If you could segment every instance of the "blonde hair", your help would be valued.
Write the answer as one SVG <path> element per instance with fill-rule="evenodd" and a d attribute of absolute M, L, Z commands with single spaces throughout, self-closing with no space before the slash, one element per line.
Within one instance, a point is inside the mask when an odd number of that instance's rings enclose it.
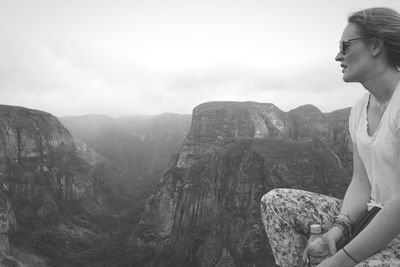
<path fill-rule="evenodd" d="M 362 37 L 369 38 L 377 38 L 382 40 L 387 51 L 387 60 L 390 65 L 394 67 L 400 66 L 400 14 L 396 11 L 392 9 L 384 7 L 379 7 L 375 8 L 372 8 L 361 10 L 351 14 L 348 19 L 348 22 L 356 25 L 359 29 L 359 33 Z"/>

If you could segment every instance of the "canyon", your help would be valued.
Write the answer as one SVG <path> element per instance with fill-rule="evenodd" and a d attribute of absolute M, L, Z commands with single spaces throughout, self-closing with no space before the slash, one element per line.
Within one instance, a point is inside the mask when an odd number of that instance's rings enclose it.
<path fill-rule="evenodd" d="M 260 203 L 261 196 L 273 188 L 286 187 L 308 190 L 341 198 L 349 182 L 352 171 L 352 148 L 347 127 L 350 108 L 324 113 L 310 104 L 285 112 L 270 103 L 242 102 L 208 102 L 195 107 L 192 115 L 162 114 L 155 116 L 136 116 L 113 118 L 103 115 L 91 115 L 57 118 L 46 112 L 19 107 L 0 105 L 0 191 L 1 201 L 0 262 L 5 266 L 240 266 L 274 266 L 274 260 L 261 222 Z"/>

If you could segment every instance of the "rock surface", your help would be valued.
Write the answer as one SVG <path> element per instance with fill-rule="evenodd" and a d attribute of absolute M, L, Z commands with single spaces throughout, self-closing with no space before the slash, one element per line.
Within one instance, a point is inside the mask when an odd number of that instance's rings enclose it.
<path fill-rule="evenodd" d="M 264 104 L 253 102 L 210 102 L 199 105 L 194 109 L 190 134 L 186 139 L 180 151 L 180 157 L 177 164 L 177 168 L 187 168 L 201 156 L 201 155 L 211 153 L 214 149 L 223 145 L 226 139 L 255 138 L 259 138 L 272 137 L 280 139 L 290 137 L 293 122 L 284 112 L 272 104 Z"/>
<path fill-rule="evenodd" d="M 351 151 L 347 129 L 347 118 L 349 109 L 323 114 L 313 106 L 304 106 L 286 113 L 271 104 L 227 102 L 209 102 L 194 108 L 191 131 L 182 146 L 181 151 L 174 164 L 165 172 L 159 185 L 149 200 L 140 224 L 134 229 L 130 241 L 131 247 L 146 247 L 152 249 L 154 254 L 153 266 L 273 266 L 273 259 L 262 225 L 259 206 L 262 195 L 275 187 L 288 187 L 302 189 L 342 197 L 349 182 L 349 170 L 343 168 L 352 164 L 342 163 L 350 159 Z"/>
<path fill-rule="evenodd" d="M 60 243 L 82 242 L 83 234 L 92 239 L 85 231 L 81 236 L 76 236 L 76 231 L 72 230 L 68 232 L 58 224 L 61 212 L 65 212 L 67 206 L 82 201 L 90 200 L 96 202 L 92 209 L 98 209 L 101 195 L 95 185 L 94 175 L 90 175 L 91 166 L 77 156 L 75 145 L 71 136 L 67 129 L 59 122 L 57 118 L 46 112 L 13 106 L 0 105 L 0 253 L 3 266 L 46 266 L 47 259 L 41 256 L 35 256 L 31 249 L 39 250 L 44 243 L 48 252 L 57 249 L 47 240 L 52 239 L 56 236 L 61 236 Z"/>
<path fill-rule="evenodd" d="M 212 153 L 215 148 L 225 145 L 226 140 L 246 138 L 266 138 L 287 139 L 297 141 L 306 141 L 317 139 L 326 143 L 341 160 L 345 167 L 351 168 L 347 162 L 349 161 L 348 157 L 352 152 L 351 144 L 348 132 L 348 117 L 350 113 L 349 108 L 325 114 L 315 107 L 311 105 L 302 106 L 288 112 L 284 112 L 272 104 L 266 103 L 267 104 L 252 102 L 209 102 L 197 106 L 193 111 L 193 116 L 191 130 L 181 148 L 179 159 L 177 165 L 178 168 L 187 168 L 204 154 Z"/>
<path fill-rule="evenodd" d="M 67 129 L 59 122 L 57 118 L 48 113 L 40 111 L 18 107 L 1 105 L 0 108 L 0 174 L 4 189 L 11 197 L 32 200 L 39 194 L 43 188 L 55 199 L 66 200 L 76 200 L 82 197 L 86 197 L 91 194 L 92 180 L 85 174 L 87 166 L 83 163 L 76 157 L 75 145 L 71 136 Z"/>

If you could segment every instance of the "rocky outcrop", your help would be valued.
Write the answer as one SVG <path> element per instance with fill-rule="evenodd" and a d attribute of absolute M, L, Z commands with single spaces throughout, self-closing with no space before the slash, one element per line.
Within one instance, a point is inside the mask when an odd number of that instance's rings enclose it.
<path fill-rule="evenodd" d="M 54 199 L 67 200 L 76 200 L 82 197 L 90 196 L 92 184 L 91 178 L 87 175 L 87 165 L 82 162 L 77 158 L 75 150 L 75 145 L 71 136 L 66 128 L 61 125 L 57 118 L 48 113 L 19 107 L 7 106 L 2 105 L 0 109 L 0 173 L 3 189 L 13 198 L 19 198 L 32 200 L 41 193 L 41 189 L 45 189 Z"/>
<path fill-rule="evenodd" d="M 208 138 L 212 139 L 225 138 L 247 138 L 252 137 L 259 138 L 270 137 L 281 138 L 285 136 L 289 136 L 290 122 L 284 112 L 272 104 L 264 104 L 253 102 L 210 102 L 197 106 L 193 111 L 193 117 L 191 129 L 191 136 L 195 138 Z"/>
<path fill-rule="evenodd" d="M 192 123 L 190 134 L 186 139 L 181 149 L 180 156 L 177 166 L 179 168 L 187 168 L 200 157 L 205 154 L 211 153 L 217 148 L 222 146 L 231 139 L 252 138 L 263 138 L 270 137 L 279 139 L 286 138 L 290 138 L 292 134 L 293 122 L 284 112 L 272 104 L 264 104 L 253 102 L 209 102 L 197 106 L 193 111 Z"/>
<path fill-rule="evenodd" d="M 186 138 L 181 148 L 179 159 L 177 165 L 178 168 L 187 168 L 194 162 L 195 162 L 203 155 L 211 153 L 217 148 L 223 146 L 228 142 L 235 139 L 248 138 L 265 138 L 265 137 L 298 141 L 310 141 L 316 139 L 325 143 L 340 160 L 342 165 L 351 173 L 351 158 L 352 150 L 351 143 L 348 131 L 348 117 L 350 113 L 350 108 L 339 110 L 329 113 L 323 113 L 317 108 L 311 105 L 307 105 L 299 107 L 286 113 L 281 110 L 272 104 L 267 103 L 243 102 L 209 102 L 197 106 L 193 111 L 193 116 L 190 134 Z"/>
<path fill-rule="evenodd" d="M 226 266 L 218 263 L 232 262 L 229 266 L 273 266 L 273 257 L 270 252 L 260 217 L 259 202 L 263 194 L 276 187 L 287 187 L 305 189 L 330 195 L 336 195 L 344 190 L 343 181 L 347 180 L 344 171 L 326 146 L 319 142 L 303 143 L 269 139 L 245 139 L 233 142 L 202 158 L 185 171 L 174 168 L 167 171 L 163 176 L 163 180 L 150 200 L 141 223 L 136 230 L 138 234 L 132 241 L 136 245 L 157 246 L 160 250 L 157 260 L 163 266 L 169 266 L 171 259 L 162 254 L 162 244 L 174 247 L 176 254 L 181 256 L 183 267 L 189 261 L 196 266 Z"/>
<path fill-rule="evenodd" d="M 288 115 L 293 119 L 293 140 L 299 141 L 300 140 L 307 140 L 316 139 L 321 141 L 327 145 L 337 157 L 340 161 L 341 165 L 346 169 L 350 176 L 352 172 L 352 144 L 348 130 L 348 118 L 350 114 L 350 108 L 343 109 L 328 113 L 323 113 L 315 107 L 311 105 L 304 105 L 288 112 Z"/>
<path fill-rule="evenodd" d="M 33 255 L 32 249 L 41 249 L 33 244 L 37 241 L 36 245 L 44 242 L 43 235 L 52 238 L 56 235 L 60 236 L 62 231 L 59 224 L 60 212 L 66 213 L 66 207 L 72 203 L 92 201 L 97 204 L 91 207 L 98 209 L 101 195 L 97 186 L 99 182 L 99 176 L 95 177 L 90 171 L 93 167 L 78 157 L 74 142 L 68 130 L 59 122 L 57 118 L 46 112 L 13 106 L 0 105 L 0 253 L 3 266 L 19 266 L 23 264 L 31 266 L 47 266 L 44 258 Z M 62 236 L 64 244 L 74 240 L 82 243 L 82 238 L 74 236 L 71 231 Z M 56 249 L 50 245 L 49 250 Z"/>
<path fill-rule="evenodd" d="M 20 107 L 0 105 L 0 122 L 1 158 L 4 163 L 4 158 L 9 158 L 17 160 L 28 157 L 38 157 L 44 155 L 48 155 L 55 151 L 62 151 L 67 153 L 74 151 L 74 145 L 71 137 L 69 133 L 59 122 L 55 117 L 48 113 L 36 110 Z"/>
<path fill-rule="evenodd" d="M 176 162 L 164 174 L 158 187 L 150 198 L 140 224 L 134 230 L 129 244 L 133 247 L 145 247 L 153 249 L 155 257 L 153 266 L 273 266 L 273 258 L 262 225 L 259 207 L 259 202 L 263 194 L 274 188 L 281 187 L 297 188 L 342 197 L 349 182 L 349 174 L 343 166 L 343 159 L 351 153 L 348 136 L 346 110 L 325 114 L 311 106 L 304 106 L 287 113 L 281 111 L 272 104 L 223 102 L 212 102 L 200 105 L 194 109 L 191 131 L 184 143 Z M 335 151 L 342 151 L 340 157 Z"/>

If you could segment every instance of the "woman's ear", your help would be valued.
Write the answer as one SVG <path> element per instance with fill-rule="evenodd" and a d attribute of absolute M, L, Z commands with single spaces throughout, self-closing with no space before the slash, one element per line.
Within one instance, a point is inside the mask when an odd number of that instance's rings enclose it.
<path fill-rule="evenodd" d="M 372 53 L 373 56 L 379 56 L 382 52 L 383 54 L 384 48 L 384 42 L 381 40 L 377 38 L 373 38 L 375 39 L 370 43 L 370 46 Z"/>

